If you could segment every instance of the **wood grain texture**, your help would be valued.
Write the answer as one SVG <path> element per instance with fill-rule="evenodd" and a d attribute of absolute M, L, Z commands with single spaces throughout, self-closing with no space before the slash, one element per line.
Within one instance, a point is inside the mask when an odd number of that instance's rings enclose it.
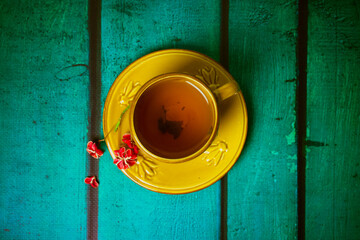
<path fill-rule="evenodd" d="M 344 0 L 346 1 L 309 1 L 308 80 L 307 119 L 308 123 L 307 144 L 306 194 L 306 239 L 360 239 L 360 123 L 360 25 L 360 5 L 358 1 Z"/>
<path fill-rule="evenodd" d="M 295 124 L 296 56 L 296 50 L 297 8 L 296 1 L 230 1 L 229 32 L 229 68 L 230 72 L 238 82 L 243 93 L 248 107 L 249 121 L 248 137 L 243 151 L 238 161 L 228 175 L 228 239 L 297 239 L 297 156 Z"/>
<path fill-rule="evenodd" d="M 220 22 L 220 1 L 192 1 L 188 0 L 164 1 L 125 1 L 103 0 L 102 12 L 102 102 L 104 103 L 108 90 L 119 73 L 132 62 L 141 56 L 160 49 L 177 48 L 182 48 L 199 51 L 217 60 L 219 56 Z M 112 162 L 111 156 L 107 153 L 100 163 L 100 177 L 102 186 L 99 190 L 99 239 L 218 239 L 220 235 L 220 184 L 217 183 L 206 189 L 199 192 L 183 195 L 166 195 L 152 192 L 139 186 L 126 177 Z"/>
<path fill-rule="evenodd" d="M 88 75 L 87 66 L 88 58 L 87 21 L 87 2 L 82 0 L 72 1 L 0 1 L 0 57 L 0 88 L 1 100 L 0 133 L 3 139 L 0 149 L 1 154 L 0 189 L 0 239 L 86 239 L 86 203 L 85 199 L 87 187 L 84 183 L 86 156 L 86 133 L 88 113 Z"/>

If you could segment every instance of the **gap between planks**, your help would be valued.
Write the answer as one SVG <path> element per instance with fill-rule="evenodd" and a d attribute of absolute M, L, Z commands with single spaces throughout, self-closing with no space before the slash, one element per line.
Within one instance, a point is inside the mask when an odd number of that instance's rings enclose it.
<path fill-rule="evenodd" d="M 88 141 L 94 141 L 99 140 L 101 135 L 100 128 L 101 130 L 101 21 L 101 0 L 88 0 L 88 23 L 89 45 L 89 105 L 90 114 L 88 120 Z M 87 195 L 87 239 L 98 239 L 98 189 L 89 187 Z M 99 162 L 93 160 L 88 154 L 87 171 L 88 176 L 94 176 L 99 177 Z"/>
<path fill-rule="evenodd" d="M 223 67 L 227 70 L 229 70 L 229 0 L 221 0 L 221 13 L 220 36 L 220 62 Z M 228 184 L 227 173 L 221 180 L 221 208 L 220 237 L 223 240 L 227 240 L 227 232 L 228 228 L 227 224 L 228 212 Z"/>

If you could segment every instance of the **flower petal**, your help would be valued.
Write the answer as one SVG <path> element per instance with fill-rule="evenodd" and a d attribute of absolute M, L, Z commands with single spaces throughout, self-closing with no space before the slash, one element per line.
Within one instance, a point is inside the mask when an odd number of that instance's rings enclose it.
<path fill-rule="evenodd" d="M 125 162 L 124 160 L 121 160 L 118 165 L 117 165 L 119 169 L 127 169 L 129 167 Z"/>
<path fill-rule="evenodd" d="M 119 150 L 115 150 L 114 152 L 115 156 L 118 156 L 116 157 L 120 156 L 120 151 Z"/>
<path fill-rule="evenodd" d="M 134 147 L 133 146 L 132 142 L 129 140 L 123 140 L 124 143 L 130 148 Z"/>
<path fill-rule="evenodd" d="M 90 184 L 93 178 L 94 177 L 86 177 L 84 181 L 86 184 Z"/>
<path fill-rule="evenodd" d="M 95 143 L 91 141 L 90 140 L 87 144 L 87 149 L 86 149 L 89 154 L 93 157 L 97 159 L 102 156 L 104 152 L 97 147 L 96 143 Z"/>
<path fill-rule="evenodd" d="M 93 142 L 90 148 L 91 149 L 95 151 L 97 148 L 96 144 L 97 143 Z"/>
<path fill-rule="evenodd" d="M 98 154 L 96 152 L 92 151 L 88 151 L 88 152 L 93 158 L 98 159 Z"/>
<path fill-rule="evenodd" d="M 94 179 L 90 185 L 94 188 L 96 188 L 100 185 L 99 184 L 96 178 L 94 176 Z"/>
<path fill-rule="evenodd" d="M 129 133 L 127 133 L 123 135 L 123 139 L 122 140 L 129 148 L 133 148 L 134 144 L 132 143 L 131 136 Z"/>
<path fill-rule="evenodd" d="M 90 155 L 94 153 L 94 151 L 88 148 L 86 150 Z"/>
<path fill-rule="evenodd" d="M 132 150 L 131 149 L 127 149 L 125 154 L 127 158 L 132 156 Z"/>
<path fill-rule="evenodd" d="M 119 155 L 122 155 L 125 151 L 126 150 L 125 147 L 121 147 L 118 151 L 119 151 Z"/>
<path fill-rule="evenodd" d="M 133 149 L 135 154 L 137 155 L 139 151 L 139 149 L 134 143 Z"/>
<path fill-rule="evenodd" d="M 136 164 L 136 160 L 128 160 L 127 162 L 129 166 L 132 166 Z"/>
<path fill-rule="evenodd" d="M 99 156 L 97 157 L 101 157 L 102 156 L 104 152 L 102 150 L 98 149 L 95 150 L 97 155 Z"/>
<path fill-rule="evenodd" d="M 131 136 L 130 133 L 125 133 L 123 136 L 123 140 L 122 138 L 123 142 L 125 140 L 131 140 Z"/>
<path fill-rule="evenodd" d="M 96 188 L 100 185 L 99 184 L 95 176 L 90 176 L 92 177 L 86 177 L 84 181 L 86 184 L 90 184 L 92 187 Z"/>
<path fill-rule="evenodd" d="M 137 156 L 137 154 L 135 154 L 132 150 L 132 154 L 128 157 L 132 160 L 136 160 Z"/>
<path fill-rule="evenodd" d="M 90 140 L 87 144 L 87 149 L 92 150 L 94 149 L 92 148 L 94 143 L 91 141 Z"/>

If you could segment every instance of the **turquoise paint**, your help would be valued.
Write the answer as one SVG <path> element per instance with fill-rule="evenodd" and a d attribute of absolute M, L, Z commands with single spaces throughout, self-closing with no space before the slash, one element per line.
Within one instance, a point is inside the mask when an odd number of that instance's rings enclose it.
<path fill-rule="evenodd" d="M 0 181 L 0 226 L 0 239 L 86 239 L 86 188 L 84 180 L 86 157 L 85 151 L 88 110 L 88 75 L 76 72 L 68 79 L 63 81 L 55 76 L 59 71 L 73 64 L 88 64 L 87 38 L 87 1 L 1 1 L 0 6 L 0 57 L 0 85 L 1 101 L 0 132 L 4 140 L 0 147 L 2 167 Z"/>
<path fill-rule="evenodd" d="M 296 32 L 297 10 L 295 2 L 289 5 L 287 0 L 281 3 L 277 1 L 259 1 L 230 1 L 229 30 L 229 56 L 230 72 L 239 83 L 247 105 L 249 117 L 249 128 L 248 135 L 243 151 L 234 167 L 230 171 L 228 175 L 228 239 L 295 239 L 297 234 L 296 224 L 297 220 L 297 176 L 295 171 L 297 159 L 288 159 L 287 156 L 296 156 L 297 150 L 295 142 L 295 84 L 286 80 L 296 78 L 296 52 L 294 31 Z"/>
<path fill-rule="evenodd" d="M 360 87 L 359 83 L 360 75 L 360 38 L 359 1 L 346 0 L 342 1 L 328 0 L 330 1 L 309 1 L 308 57 L 307 76 L 308 74 L 307 87 L 308 93 L 307 103 L 308 139 L 319 145 L 309 143 L 307 149 L 312 150 L 306 154 L 307 159 L 306 174 L 306 229 L 306 239 L 360 239 L 360 147 L 360 129 L 359 125 L 360 107 Z"/>

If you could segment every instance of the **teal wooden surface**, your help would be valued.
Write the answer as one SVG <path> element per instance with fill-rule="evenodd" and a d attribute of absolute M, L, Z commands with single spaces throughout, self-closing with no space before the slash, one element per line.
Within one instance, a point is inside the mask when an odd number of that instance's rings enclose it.
<path fill-rule="evenodd" d="M 183 48 L 199 51 L 216 59 L 219 59 L 220 21 L 220 1 L 196 1 L 198 2 L 180 0 L 174 1 L 125 1 L 103 0 L 102 13 L 102 99 L 104 103 L 108 91 L 118 74 L 133 61 L 146 54 L 157 50 L 171 48 Z M 218 239 L 220 235 L 220 184 L 218 183 L 202 191 L 185 195 L 166 195 L 152 192 L 141 187 L 131 181 L 113 164 L 110 156 L 106 155 L 100 162 L 101 189 L 99 189 L 99 239 Z"/>
<path fill-rule="evenodd" d="M 0 148 L 1 155 L 0 198 L 0 239 L 86 239 L 86 187 L 83 182 L 85 173 L 86 154 L 85 150 L 88 110 L 88 79 L 86 67 L 78 64 L 88 64 L 87 13 L 87 2 L 82 0 L 72 1 L 0 1 L 0 88 L 1 100 L 0 133 L 3 139 Z"/>
<path fill-rule="evenodd" d="M 295 239 L 297 235 L 297 152 L 295 138 L 295 127 L 296 51 L 297 7 L 295 1 L 230 1 L 229 24 L 229 71 L 239 83 L 247 104 L 249 119 L 248 137 L 243 152 L 235 165 L 228 175 L 228 239 Z"/>
<path fill-rule="evenodd" d="M 88 239 L 88 186 L 83 183 L 89 164 L 85 150 L 88 134 L 90 107 L 88 8 L 89 1 L 13 1 L 0 1 L 0 88 L 1 98 L 0 133 L 4 137 L 1 145 L 0 206 L 0 239 Z M 296 45 L 298 11 L 298 1 L 231 0 L 229 8 L 229 71 L 239 83 L 247 103 L 249 118 L 248 138 L 240 158 L 228 175 L 227 222 L 227 239 L 296 239 L 298 231 L 297 196 L 296 85 L 297 68 Z M 307 239 L 360 239 L 360 137 L 360 71 L 360 22 L 358 1 L 310 1 L 309 2 L 308 33 L 306 175 L 305 230 Z M 208 55 L 216 60 L 220 60 L 221 4 L 221 0 L 132 1 L 102 0 L 101 21 L 101 45 L 102 59 L 94 59 L 102 64 L 100 101 L 103 106 L 108 90 L 118 74 L 134 60 L 157 49 L 182 48 L 198 51 Z M 204 190 L 186 195 L 167 195 L 151 192 L 132 182 L 115 167 L 107 151 L 99 161 L 98 213 L 98 225 L 91 225 L 99 239 L 219 239 L 221 235 L 221 188 L 219 182 Z"/>
<path fill-rule="evenodd" d="M 359 1 L 309 1 L 309 5 L 308 80 L 307 86 L 308 90 L 307 111 L 308 128 L 307 139 L 306 196 L 306 235 L 308 239 L 360 239 L 360 124 L 360 34 Z"/>

